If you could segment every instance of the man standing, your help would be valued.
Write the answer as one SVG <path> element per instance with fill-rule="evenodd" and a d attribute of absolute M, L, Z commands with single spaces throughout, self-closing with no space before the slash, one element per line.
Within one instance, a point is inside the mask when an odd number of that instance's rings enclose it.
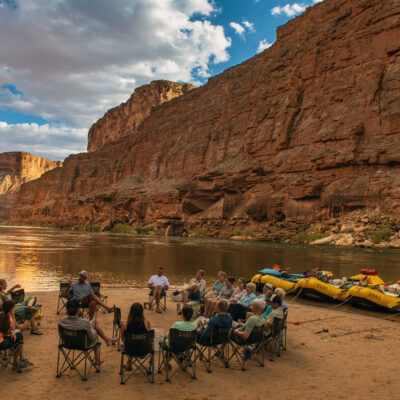
<path fill-rule="evenodd" d="M 152 296 L 150 307 L 151 308 L 155 301 L 157 306 L 156 311 L 157 313 L 161 313 L 160 303 L 161 297 L 166 296 L 166 292 L 169 287 L 169 283 L 168 279 L 164 274 L 164 267 L 160 266 L 156 275 L 151 276 L 148 286 L 151 289 L 150 296 Z"/>
<path fill-rule="evenodd" d="M 93 293 L 93 289 L 88 281 L 88 271 L 82 270 L 79 274 L 77 281 L 73 283 L 69 282 L 68 286 L 64 294 L 66 297 L 69 296 L 71 289 L 72 291 L 72 299 L 75 299 L 79 301 L 81 305 L 87 305 L 89 309 L 89 319 L 92 320 L 95 314 L 97 305 L 104 308 L 109 313 L 114 312 L 114 307 L 110 307 L 105 304 Z"/>

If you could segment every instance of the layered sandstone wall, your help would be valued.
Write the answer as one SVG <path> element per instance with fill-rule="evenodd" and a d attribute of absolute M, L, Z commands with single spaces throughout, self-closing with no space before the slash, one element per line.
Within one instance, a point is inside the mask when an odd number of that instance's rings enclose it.
<path fill-rule="evenodd" d="M 90 128 L 88 136 L 88 151 L 91 152 L 101 149 L 106 144 L 129 134 L 133 134 L 138 128 L 144 119 L 148 117 L 153 108 L 176 97 L 180 96 L 195 88 L 195 85 L 178 83 L 162 80 L 158 81 L 154 81 L 149 84 L 136 89 L 128 101 L 110 110 Z"/>
<path fill-rule="evenodd" d="M 400 212 L 400 4 L 398 0 L 326 0 L 278 29 L 276 43 L 268 50 L 210 80 L 207 84 L 154 108 L 148 118 L 144 119 L 134 134 L 121 138 L 94 152 L 69 157 L 62 168 L 43 175 L 41 179 L 23 185 L 18 195 L 12 215 L 14 221 L 70 224 L 102 221 L 109 217 L 122 221 L 147 223 L 165 219 L 182 219 L 189 226 L 198 226 L 216 232 L 228 225 L 314 219 L 355 208 L 379 206 L 394 213 Z"/>
<path fill-rule="evenodd" d="M 38 178 L 45 172 L 62 166 L 62 162 L 56 162 L 24 152 L 7 152 L 5 153 L 0 153 L 0 219 L 4 219 L 8 218 L 15 194 L 24 183 Z"/>

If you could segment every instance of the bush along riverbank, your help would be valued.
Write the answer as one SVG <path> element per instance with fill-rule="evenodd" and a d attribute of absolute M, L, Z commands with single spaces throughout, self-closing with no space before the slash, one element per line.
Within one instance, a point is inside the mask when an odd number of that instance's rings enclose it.
<path fill-rule="evenodd" d="M 157 220 L 153 223 L 148 223 L 136 221 L 117 221 L 110 219 L 98 224 L 90 223 L 69 227 L 76 231 L 99 232 L 106 232 L 124 234 L 173 236 L 228 239 L 237 240 L 252 240 L 312 245 L 320 245 L 352 247 L 400 248 L 400 218 L 383 213 L 378 209 L 363 209 L 353 211 L 337 218 L 329 218 L 318 221 L 309 222 L 304 219 L 286 219 L 282 221 L 251 222 L 247 220 L 203 221 L 187 221 L 164 219 Z M 47 227 L 57 227 L 52 225 Z"/>

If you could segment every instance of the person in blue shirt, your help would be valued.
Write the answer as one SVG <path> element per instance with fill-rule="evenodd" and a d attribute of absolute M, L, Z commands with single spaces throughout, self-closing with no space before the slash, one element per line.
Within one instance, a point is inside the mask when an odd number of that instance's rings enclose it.
<path fill-rule="evenodd" d="M 253 283 L 248 283 L 246 286 L 246 292 L 240 299 L 237 303 L 231 303 L 228 309 L 228 312 L 231 316 L 233 320 L 237 322 L 240 319 L 246 319 L 247 312 L 251 311 L 251 307 L 253 302 L 256 298 L 255 289 L 256 291 L 256 285 Z"/>
<path fill-rule="evenodd" d="M 227 314 L 229 304 L 226 299 L 219 299 L 215 307 L 216 315 L 210 319 L 207 325 L 198 335 L 197 341 L 201 344 L 209 344 L 210 342 L 212 333 L 214 328 L 232 328 L 232 320 L 231 316 Z"/>

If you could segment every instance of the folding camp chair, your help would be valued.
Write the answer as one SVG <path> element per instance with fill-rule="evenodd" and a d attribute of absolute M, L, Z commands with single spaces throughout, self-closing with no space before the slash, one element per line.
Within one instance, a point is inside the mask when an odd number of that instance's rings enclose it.
<path fill-rule="evenodd" d="M 282 323 L 282 328 L 280 344 L 281 347 L 285 352 L 287 348 L 287 321 L 288 311 L 287 309 L 284 313 L 284 317 Z"/>
<path fill-rule="evenodd" d="M 282 340 L 282 335 L 283 319 L 279 318 L 274 318 L 273 320 L 273 324 L 270 332 L 265 336 L 264 341 L 265 346 L 267 346 L 271 343 L 271 350 L 270 361 L 275 361 L 273 360 L 277 357 L 276 356 L 280 357 L 280 351 Z"/>
<path fill-rule="evenodd" d="M 100 366 L 95 364 L 95 352 L 98 347 L 100 353 L 100 343 L 89 344 L 88 332 L 85 330 L 73 330 L 64 328 L 59 325 L 58 328 L 60 337 L 60 341 L 58 347 L 57 372 L 57 378 L 61 377 L 67 369 L 75 370 L 79 375 L 83 381 L 86 381 L 93 366 L 97 372 L 100 372 Z M 77 367 L 82 363 L 84 363 L 84 367 L 83 374 Z M 62 356 L 63 361 L 59 360 Z"/>
<path fill-rule="evenodd" d="M 226 328 L 214 327 L 214 328 L 211 334 L 210 342 L 204 344 L 197 342 L 197 349 L 198 359 L 203 362 L 205 366 L 208 373 L 212 373 L 212 360 L 219 360 L 224 364 L 225 368 L 229 368 L 229 362 L 227 354 L 228 350 L 230 328 Z"/>
<path fill-rule="evenodd" d="M 235 357 L 238 361 L 241 366 L 241 370 L 245 371 L 245 367 L 246 359 L 245 353 L 247 353 L 250 357 L 254 357 L 260 366 L 263 367 L 264 365 L 264 353 L 263 351 L 264 335 L 263 331 L 264 327 L 260 326 L 253 329 L 249 337 L 245 340 L 240 340 L 236 341 L 231 338 L 229 344 L 232 351 L 231 353 L 228 352 L 228 362 Z"/>
<path fill-rule="evenodd" d="M 25 298 L 25 293 L 24 289 L 20 289 L 15 291 L 11 292 L 11 298 L 16 304 L 20 304 L 24 302 Z M 36 303 L 33 307 L 36 308 L 41 314 L 42 305 Z M 25 323 L 25 320 L 24 320 L 20 318 L 16 317 L 18 323 L 21 324 Z M 40 318 L 36 318 L 37 324 L 40 325 Z"/>
<path fill-rule="evenodd" d="M 68 283 L 63 282 L 65 283 L 60 283 L 58 300 L 57 307 L 57 315 L 61 314 L 60 313 L 66 306 L 67 301 L 72 297 L 72 289 L 67 297 L 64 294 L 68 286 Z"/>
<path fill-rule="evenodd" d="M 173 373 L 170 373 L 170 364 L 171 360 L 175 361 L 181 369 L 194 379 L 196 376 L 196 330 L 187 332 L 171 328 L 169 332 L 169 344 L 160 343 L 158 373 L 165 371 L 165 377 L 167 382 L 169 382 L 179 369 L 178 367 Z"/>
<path fill-rule="evenodd" d="M 115 308 L 114 313 L 113 323 L 112 338 L 118 338 L 117 345 L 117 350 L 120 351 L 121 347 L 120 343 L 121 337 L 121 326 L 122 322 L 121 309 L 119 308 Z"/>
<path fill-rule="evenodd" d="M 0 366 L 4 367 L 5 369 L 8 365 L 12 365 L 14 361 L 14 356 L 17 351 L 21 348 L 22 344 L 22 342 L 15 347 L 14 348 L 12 343 L 7 349 L 0 350 Z M 17 372 L 22 372 L 21 368 L 18 367 Z"/>
<path fill-rule="evenodd" d="M 152 383 L 154 383 L 154 329 L 144 334 L 134 334 L 127 332 L 124 333 L 124 343 L 122 346 L 120 371 L 121 379 L 120 383 L 125 384 L 133 375 L 142 374 Z M 124 364 L 124 360 L 125 356 L 132 361 L 132 371 L 129 371 Z M 124 376 L 127 371 L 129 374 L 124 380 Z M 148 367 L 145 365 L 148 361 Z"/>
<path fill-rule="evenodd" d="M 149 293 L 149 299 L 148 301 L 143 303 L 144 309 L 149 308 L 147 309 L 151 309 L 152 305 L 153 295 L 153 289 L 151 289 Z M 167 307 L 167 297 L 166 292 L 164 289 L 162 292 L 161 299 L 163 302 L 162 307 L 163 311 L 166 311 Z"/>
<path fill-rule="evenodd" d="M 101 284 L 99 283 L 101 282 L 92 282 L 90 283 L 94 294 L 105 304 L 107 304 L 108 300 L 108 296 L 103 295 L 100 291 Z M 106 310 L 102 309 L 102 313 L 106 313 Z M 98 306 L 97 308 L 99 308 Z"/>

